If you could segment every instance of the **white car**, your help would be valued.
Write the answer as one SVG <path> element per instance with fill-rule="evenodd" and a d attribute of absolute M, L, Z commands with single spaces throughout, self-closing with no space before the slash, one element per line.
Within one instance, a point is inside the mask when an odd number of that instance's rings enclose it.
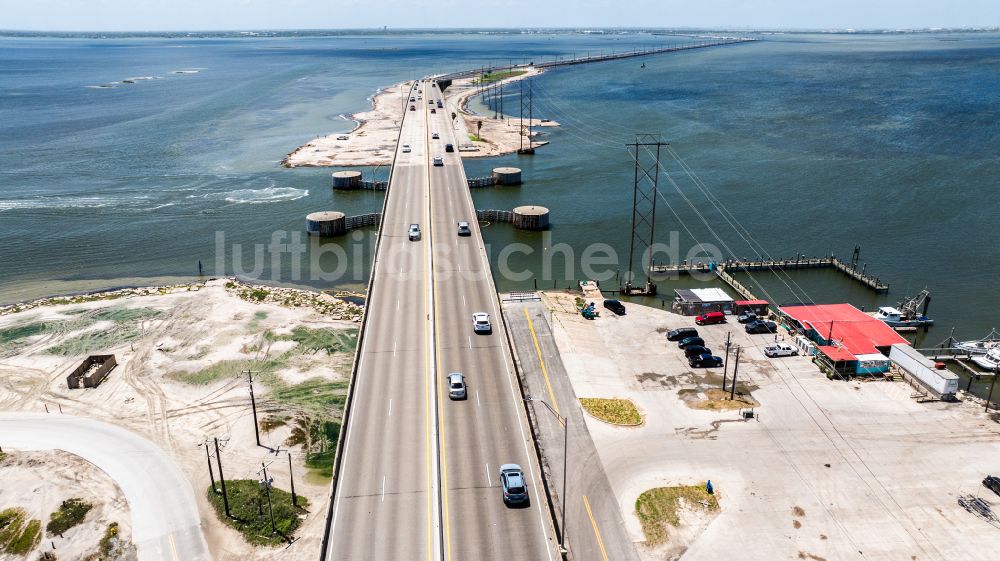
<path fill-rule="evenodd" d="M 442 166 L 444 165 L 443 158 L 440 156 L 434 156 L 433 159 L 433 165 L 436 166 Z"/>
<path fill-rule="evenodd" d="M 337 138 L 337 140 L 349 140 L 349 136 L 347 135 L 339 135 Z"/>
<path fill-rule="evenodd" d="M 408 232 L 408 237 L 410 241 L 416 241 L 420 240 L 421 236 L 421 232 L 418 224 L 410 224 Z"/>
<path fill-rule="evenodd" d="M 403 144 L 402 147 L 402 152 L 405 153 L 410 153 L 412 150 L 410 145 L 408 144 Z"/>
<path fill-rule="evenodd" d="M 435 132 L 432 132 L 432 139 L 438 139 L 440 138 L 439 133 Z"/>
<path fill-rule="evenodd" d="M 798 354 L 798 350 L 795 346 L 785 343 L 774 343 L 764 347 L 764 355 L 770 358 L 788 356 L 794 356 Z"/>
<path fill-rule="evenodd" d="M 474 332 L 477 333 L 491 333 L 492 329 L 488 313 L 480 312 L 473 314 Z"/>

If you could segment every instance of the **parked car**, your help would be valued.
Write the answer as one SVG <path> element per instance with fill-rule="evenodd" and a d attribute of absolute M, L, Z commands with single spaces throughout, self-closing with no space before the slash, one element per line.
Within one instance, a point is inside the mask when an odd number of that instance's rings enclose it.
<path fill-rule="evenodd" d="M 469 223 L 465 221 L 459 221 L 457 224 L 457 232 L 459 236 L 471 236 L 471 229 Z"/>
<path fill-rule="evenodd" d="M 403 144 L 402 147 L 402 152 L 405 153 L 410 153 L 412 150 L 410 145 L 408 144 Z"/>
<path fill-rule="evenodd" d="M 438 139 L 440 138 L 439 133 L 435 132 L 433 132 L 431 136 L 432 139 Z"/>
<path fill-rule="evenodd" d="M 775 322 L 760 320 L 756 320 L 745 325 L 745 329 L 746 333 L 750 334 L 777 333 L 777 325 Z"/>
<path fill-rule="evenodd" d="M 770 358 L 788 356 L 794 356 L 798 354 L 798 350 L 795 346 L 785 343 L 774 343 L 764 347 L 764 355 Z"/>
<path fill-rule="evenodd" d="M 758 316 L 754 312 L 750 311 L 746 311 L 738 316 L 738 322 L 742 324 L 749 323 L 758 319 Z"/>
<path fill-rule="evenodd" d="M 474 333 L 491 333 L 492 329 L 488 313 L 483 312 L 473 313 Z"/>
<path fill-rule="evenodd" d="M 726 322 L 726 317 L 724 313 L 720 312 L 710 312 L 702 315 L 696 316 L 695 323 L 699 325 L 721 324 Z"/>
<path fill-rule="evenodd" d="M 603 301 L 603 306 L 616 314 L 620 316 L 627 314 L 624 305 L 618 300 L 611 299 L 607 299 Z"/>
<path fill-rule="evenodd" d="M 983 485 L 995 493 L 995 494 L 1000 495 L 1000 478 L 995 477 L 997 476 L 988 475 L 982 482 Z"/>
<path fill-rule="evenodd" d="M 421 236 L 421 232 L 418 224 L 410 224 L 408 232 L 408 237 L 410 241 L 415 241 L 420 240 Z"/>
<path fill-rule="evenodd" d="M 442 166 L 444 165 L 443 158 L 439 156 L 434 156 L 433 159 L 433 165 L 436 166 Z"/>
<path fill-rule="evenodd" d="M 702 355 L 703 354 L 712 354 L 711 349 L 705 347 L 700 345 L 694 345 L 684 348 L 685 357 L 689 358 Z"/>
<path fill-rule="evenodd" d="M 453 400 L 463 400 L 467 398 L 467 388 L 464 376 L 462 373 L 455 372 L 449 374 L 448 378 L 449 380 L 449 398 Z"/>
<path fill-rule="evenodd" d="M 698 333 L 697 329 L 689 327 L 685 327 L 679 328 L 667 332 L 667 341 L 678 341 L 690 337 L 698 337 Z"/>
<path fill-rule="evenodd" d="M 449 143 L 445 145 L 445 151 L 448 152 L 454 152 L 454 145 Z"/>
<path fill-rule="evenodd" d="M 689 358 L 689 365 L 692 367 L 706 368 L 717 367 L 721 367 L 723 364 L 723 359 L 720 357 L 708 354 L 701 355 Z"/>
<path fill-rule="evenodd" d="M 503 499 L 505 504 L 512 505 L 526 504 L 529 500 L 526 482 L 520 466 L 516 464 L 505 464 L 500 466 L 500 480 L 503 493 Z"/>
<path fill-rule="evenodd" d="M 337 140 L 349 140 L 349 136 L 347 135 L 339 135 L 337 138 Z"/>
<path fill-rule="evenodd" d="M 700 337 L 688 337 L 678 342 L 678 348 L 685 348 L 691 346 L 705 346 L 705 341 Z"/>

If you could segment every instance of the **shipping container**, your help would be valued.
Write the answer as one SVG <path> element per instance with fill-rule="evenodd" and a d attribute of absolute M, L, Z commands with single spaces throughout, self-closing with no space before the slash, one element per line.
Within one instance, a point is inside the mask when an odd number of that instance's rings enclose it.
<path fill-rule="evenodd" d="M 904 344 L 893 344 L 891 348 L 889 358 L 896 366 L 941 399 L 953 399 L 958 390 L 958 376 L 947 370 L 939 370 L 935 368 L 935 363 L 908 345 Z"/>

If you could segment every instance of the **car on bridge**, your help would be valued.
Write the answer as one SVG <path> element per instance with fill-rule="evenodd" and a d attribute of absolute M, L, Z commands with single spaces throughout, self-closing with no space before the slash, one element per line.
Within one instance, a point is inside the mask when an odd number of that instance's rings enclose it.
<path fill-rule="evenodd" d="M 408 144 L 403 144 L 402 147 L 402 152 L 405 153 L 410 153 L 412 150 L 410 145 Z"/>
<path fill-rule="evenodd" d="M 430 113 L 434 114 L 436 113 L 436 109 L 435 108 L 431 108 Z"/>
<path fill-rule="evenodd" d="M 440 156 L 434 156 L 433 159 L 433 165 L 436 166 L 442 166 L 444 165 L 443 158 Z"/>
<path fill-rule="evenodd" d="M 478 334 L 483 333 L 488 334 L 492 332 L 492 328 L 489 317 L 489 314 L 484 312 L 473 313 L 473 320 L 474 332 Z"/>
<path fill-rule="evenodd" d="M 410 111 L 415 111 L 416 109 L 415 110 L 415 106 L 416 105 L 412 104 L 410 106 Z"/>
<path fill-rule="evenodd" d="M 453 400 L 465 400 L 467 397 L 467 385 L 463 374 L 458 372 L 449 373 L 449 398 Z"/>
<path fill-rule="evenodd" d="M 417 241 L 421 239 L 421 233 L 420 228 L 418 224 L 410 224 L 408 232 L 408 237 L 410 241 Z"/>
<path fill-rule="evenodd" d="M 508 505 L 518 505 L 527 504 L 529 500 L 527 488 L 522 469 L 518 464 L 505 464 L 500 466 L 500 478 L 503 494 L 504 503 Z"/>
<path fill-rule="evenodd" d="M 469 223 L 465 221 L 459 221 L 457 224 L 457 234 L 460 236 L 471 236 L 471 229 Z"/>
<path fill-rule="evenodd" d="M 445 151 L 448 152 L 454 152 L 454 148 L 453 144 L 449 143 L 445 145 Z"/>
<path fill-rule="evenodd" d="M 438 139 L 440 138 L 439 133 L 435 132 L 432 132 L 432 136 L 431 134 L 432 139 Z"/>

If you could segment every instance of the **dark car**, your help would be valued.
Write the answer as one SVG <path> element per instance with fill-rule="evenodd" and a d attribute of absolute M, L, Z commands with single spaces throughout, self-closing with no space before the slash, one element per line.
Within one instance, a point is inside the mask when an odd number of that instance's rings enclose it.
<path fill-rule="evenodd" d="M 687 358 L 698 356 L 705 354 L 712 354 L 711 349 L 698 345 L 695 345 L 684 348 L 684 353 Z"/>
<path fill-rule="evenodd" d="M 723 365 L 723 358 L 709 354 L 704 354 L 698 356 L 689 358 L 689 365 L 692 367 L 699 367 L 703 368 L 720 367 Z"/>
<path fill-rule="evenodd" d="M 739 315 L 737 319 L 739 323 L 744 324 L 756 321 L 758 317 L 755 313 L 751 311 L 747 311 Z"/>
<path fill-rule="evenodd" d="M 454 152 L 454 145 L 449 143 L 445 145 L 445 151 L 448 152 Z"/>
<path fill-rule="evenodd" d="M 604 307 L 618 315 L 625 315 L 626 311 L 624 305 L 620 301 L 612 299 L 606 299 L 603 303 Z"/>
<path fill-rule="evenodd" d="M 702 338 L 698 337 L 688 337 L 678 342 L 678 348 L 685 348 L 691 346 L 704 346 L 705 342 Z"/>
<path fill-rule="evenodd" d="M 697 329 L 689 327 L 682 328 L 678 328 L 667 332 L 667 341 L 679 341 L 689 337 L 696 337 L 699 335 Z"/>
<path fill-rule="evenodd" d="M 1000 496 L 1000 478 L 990 475 L 988 475 L 981 483 L 996 494 Z"/>
<path fill-rule="evenodd" d="M 752 334 L 777 333 L 777 325 L 775 322 L 760 320 L 756 320 L 745 325 L 745 333 Z"/>
<path fill-rule="evenodd" d="M 515 464 L 505 464 L 500 466 L 500 480 L 503 493 L 503 500 L 505 504 L 513 505 L 526 504 L 529 500 L 526 482 L 522 471 L 519 465 Z"/>

